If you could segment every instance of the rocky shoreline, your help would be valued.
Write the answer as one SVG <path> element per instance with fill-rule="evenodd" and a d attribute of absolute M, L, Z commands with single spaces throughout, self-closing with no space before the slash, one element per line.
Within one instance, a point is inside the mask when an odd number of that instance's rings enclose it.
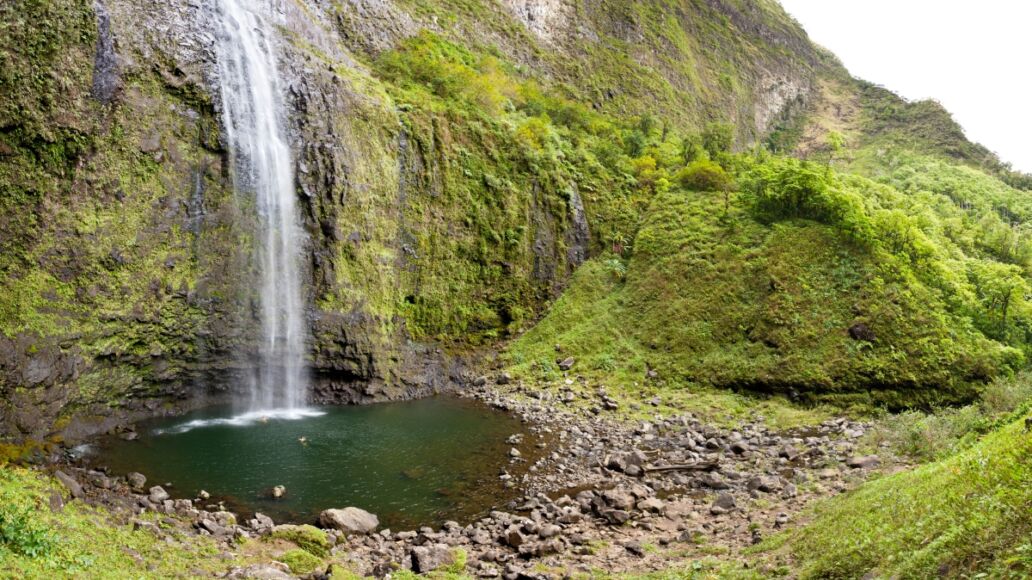
<path fill-rule="evenodd" d="M 397 531 L 376 528 L 377 523 L 360 514 L 357 520 L 325 512 L 319 524 L 326 529 L 327 552 L 346 560 L 351 572 L 382 577 L 401 568 L 420 573 L 464 564 L 466 574 L 486 578 L 542 578 L 592 572 L 641 572 L 664 569 L 708 555 L 730 555 L 793 523 L 800 511 L 815 499 L 844 491 L 882 466 L 878 457 L 857 455 L 856 442 L 868 426 L 840 417 L 803 432 L 776 433 L 761 424 L 747 424 L 734 431 L 703 424 L 689 414 L 632 423 L 608 416 L 620 405 L 600 389 L 588 406 L 574 404 L 571 395 L 544 393 L 513 384 L 503 376 L 496 381 L 478 380 L 459 393 L 518 416 L 535 436 L 533 443 L 516 434 L 510 439 L 509 465 L 498 474 L 506 486 L 519 488 L 523 498 L 466 525 L 447 521 L 441 528 Z M 229 554 L 237 548 L 237 539 L 259 537 L 293 537 L 306 526 L 276 523 L 260 513 L 245 521 L 207 498 L 171 499 L 164 487 L 148 485 L 142 474 L 118 476 L 88 469 L 64 457 L 51 467 L 72 498 L 103 505 L 139 530 L 174 542 L 172 531 L 215 537 Z M 225 577 L 289 578 L 289 570 L 276 562 L 226 571 Z M 161 526 L 138 517 L 147 511 L 162 514 Z M 51 509 L 60 510 L 65 499 L 57 491 L 51 496 Z M 328 577 L 329 570 L 308 575 L 313 578 Z"/>

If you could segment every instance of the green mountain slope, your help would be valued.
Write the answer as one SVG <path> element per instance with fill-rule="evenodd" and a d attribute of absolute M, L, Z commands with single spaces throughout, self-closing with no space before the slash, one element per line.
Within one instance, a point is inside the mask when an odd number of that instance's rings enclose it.
<path fill-rule="evenodd" d="M 1028 320 L 1026 264 L 1015 264 L 991 245 L 1001 227 L 990 207 L 992 196 L 1010 189 L 983 175 L 930 162 L 943 178 L 965 186 L 971 209 L 961 209 L 946 196 L 925 191 L 913 194 L 821 166 L 770 158 L 736 158 L 741 191 L 725 194 L 677 187 L 655 197 L 631 247 L 621 256 L 603 256 L 584 266 L 541 323 L 510 346 L 509 359 L 520 372 L 546 378 L 556 374 L 555 356 L 578 358 L 576 371 L 629 388 L 647 379 L 674 389 L 699 385 L 789 394 L 794 398 L 887 404 L 893 407 L 964 400 L 974 395 L 980 382 L 1023 365 Z"/>

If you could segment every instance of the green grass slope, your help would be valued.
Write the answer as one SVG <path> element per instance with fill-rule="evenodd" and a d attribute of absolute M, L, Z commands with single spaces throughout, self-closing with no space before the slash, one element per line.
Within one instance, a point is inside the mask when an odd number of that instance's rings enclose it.
<path fill-rule="evenodd" d="M 991 224 L 939 194 L 914 195 L 818 165 L 762 156 L 736 159 L 742 192 L 726 194 L 676 187 L 654 198 L 630 247 L 621 255 L 600 256 L 582 268 L 542 321 L 510 346 L 506 359 L 519 374 L 546 380 L 558 377 L 557 359 L 572 355 L 577 361 L 574 371 L 631 391 L 649 383 L 668 388 L 708 386 L 790 394 L 804 400 L 906 406 L 971 399 L 982 381 L 1023 364 L 1026 270 L 969 241 L 988 235 Z"/>
<path fill-rule="evenodd" d="M 992 433 L 972 447 L 946 459 L 867 483 L 857 490 L 824 503 L 816 511 L 814 521 L 800 530 L 777 538 L 795 558 L 800 578 L 857 578 L 871 573 L 878 578 L 973 577 L 1028 577 L 1032 572 L 1032 517 L 1028 516 L 1032 497 L 1032 467 L 1027 460 L 1032 452 L 1032 436 L 1027 431 L 1021 418 Z"/>

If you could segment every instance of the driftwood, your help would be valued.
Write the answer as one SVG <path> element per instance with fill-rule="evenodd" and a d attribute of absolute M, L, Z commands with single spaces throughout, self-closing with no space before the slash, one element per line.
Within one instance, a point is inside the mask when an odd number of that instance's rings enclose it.
<path fill-rule="evenodd" d="M 715 468 L 719 465 L 719 461 L 705 461 L 691 464 L 685 464 L 662 466 L 654 467 L 650 466 L 646 466 L 642 468 L 645 473 L 672 471 L 709 471 Z"/>

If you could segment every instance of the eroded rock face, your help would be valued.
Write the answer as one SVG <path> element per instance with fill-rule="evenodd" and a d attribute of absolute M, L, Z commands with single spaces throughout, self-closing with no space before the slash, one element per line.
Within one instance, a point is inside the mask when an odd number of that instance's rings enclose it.
<path fill-rule="evenodd" d="M 568 33 L 574 9 L 572 5 L 564 0 L 506 0 L 502 3 L 508 8 L 518 21 L 522 23 L 527 29 L 540 39 L 548 43 L 555 42 Z"/>

